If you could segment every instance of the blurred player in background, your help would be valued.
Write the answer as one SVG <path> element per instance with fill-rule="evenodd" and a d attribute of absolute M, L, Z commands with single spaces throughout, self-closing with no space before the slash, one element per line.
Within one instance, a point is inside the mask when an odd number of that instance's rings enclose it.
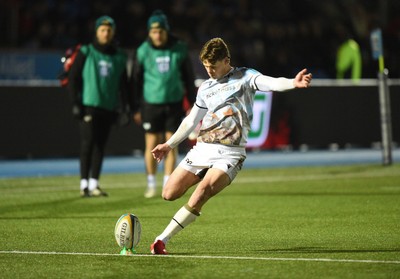
<path fill-rule="evenodd" d="M 157 145 L 152 151 L 154 159 L 159 162 L 174 148 L 185 139 L 202 119 L 202 124 L 196 144 L 188 153 L 171 175 L 164 188 L 162 195 L 165 200 L 173 201 L 184 195 L 189 188 L 198 183 L 198 185 L 190 197 L 188 203 L 178 210 L 167 227 L 155 240 L 151 247 L 151 253 L 156 254 L 167 254 L 165 246 L 169 239 L 194 221 L 200 215 L 203 205 L 212 197 L 217 194 L 230 184 L 241 169 L 246 156 L 245 148 L 253 114 L 253 104 L 256 91 L 284 91 L 296 88 L 305 88 L 309 87 L 312 77 L 305 68 L 299 72 L 294 79 L 276 78 L 266 76 L 253 69 L 232 67 L 230 63 L 230 52 L 224 41 L 220 38 L 214 38 L 207 42 L 203 47 L 200 53 L 200 59 L 210 78 L 200 86 L 195 103 L 189 115 L 183 120 L 178 129 L 169 140 L 162 144 Z"/>
<path fill-rule="evenodd" d="M 134 71 L 134 83 L 136 87 L 137 100 L 141 100 L 140 111 L 134 114 L 135 123 L 142 125 L 145 133 L 145 153 L 144 157 L 145 161 L 147 178 L 147 188 L 144 195 L 147 199 L 153 197 L 157 194 L 156 187 L 156 180 L 157 164 L 152 157 L 151 150 L 158 144 L 169 139 L 176 130 L 185 115 L 183 108 L 183 102 L 185 93 L 191 107 L 195 100 L 195 95 L 194 76 L 191 62 L 186 44 L 172 35 L 166 15 L 162 11 L 157 10 L 149 17 L 147 25 L 148 29 L 148 39 L 141 44 L 137 50 Z M 175 167 L 178 153 L 178 149 L 173 149 L 166 158 L 164 168 L 164 174 L 163 185 L 165 184 Z"/>
<path fill-rule="evenodd" d="M 126 68 L 127 56 L 122 50 L 116 47 L 113 41 L 116 27 L 113 19 L 107 16 L 102 16 L 95 21 L 95 39 L 92 43 L 81 47 L 69 74 L 69 80 L 68 89 L 73 99 L 73 115 L 80 120 L 80 135 L 81 139 L 80 148 L 80 192 L 82 197 L 101 196 L 107 196 L 107 193 L 102 190 L 99 185 L 99 179 L 101 171 L 105 147 L 112 126 L 118 118 L 117 110 L 129 111 L 129 101 L 132 99 L 128 97 L 128 81 Z"/>

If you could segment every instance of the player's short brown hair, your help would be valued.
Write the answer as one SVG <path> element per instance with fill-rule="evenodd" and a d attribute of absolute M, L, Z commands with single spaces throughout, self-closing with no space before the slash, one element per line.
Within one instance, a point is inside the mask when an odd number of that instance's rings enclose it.
<path fill-rule="evenodd" d="M 205 43 L 200 52 L 199 57 L 200 61 L 202 62 L 207 61 L 212 64 L 214 64 L 218 61 L 222 60 L 226 58 L 230 58 L 230 52 L 228 47 L 224 40 L 220 38 L 213 38 Z"/>

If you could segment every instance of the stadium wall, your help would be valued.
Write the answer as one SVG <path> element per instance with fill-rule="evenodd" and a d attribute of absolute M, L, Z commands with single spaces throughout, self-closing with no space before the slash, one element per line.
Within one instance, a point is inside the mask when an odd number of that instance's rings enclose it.
<path fill-rule="evenodd" d="M 326 148 L 333 143 L 337 144 L 341 147 L 349 146 L 358 147 L 370 147 L 381 139 L 378 86 L 319 86 L 317 81 L 314 86 L 306 90 L 296 90 L 288 92 L 273 94 L 271 121 L 276 121 L 284 111 L 288 117 L 288 122 L 290 129 L 290 144 L 295 149 L 305 144 L 312 148 Z M 71 116 L 71 107 L 65 89 L 55 86 L 12 86 L 2 85 L 0 89 L 0 159 L 28 158 L 69 157 L 78 156 L 79 146 L 79 138 L 77 121 Z M 128 127 L 115 127 L 107 147 L 107 155 L 131 155 L 144 149 L 143 133 L 141 128 L 131 123 Z M 393 140 L 400 143 L 400 84 L 390 85 Z"/>

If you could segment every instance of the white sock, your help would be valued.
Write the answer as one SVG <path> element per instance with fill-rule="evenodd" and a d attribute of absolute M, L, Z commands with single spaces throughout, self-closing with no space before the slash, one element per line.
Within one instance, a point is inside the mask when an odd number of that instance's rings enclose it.
<path fill-rule="evenodd" d="M 90 178 L 89 180 L 89 184 L 88 188 L 89 186 L 89 191 L 93 191 L 98 185 L 98 180 L 93 178 Z"/>
<path fill-rule="evenodd" d="M 164 175 L 163 182 L 163 188 L 165 186 L 170 176 L 168 175 Z"/>
<path fill-rule="evenodd" d="M 152 188 L 152 189 L 156 188 L 156 180 L 155 175 L 149 174 L 151 175 L 147 175 L 147 180 L 148 188 Z"/>
<path fill-rule="evenodd" d="M 80 190 L 83 190 L 88 187 L 88 180 L 86 179 L 81 179 L 80 182 Z"/>
<path fill-rule="evenodd" d="M 156 236 L 156 240 L 160 240 L 164 242 L 166 244 L 172 236 L 176 235 L 179 232 L 184 228 L 196 220 L 197 217 L 201 214 L 195 210 L 191 208 L 186 204 L 186 205 L 179 209 L 174 216 L 167 227 L 165 229 L 162 234 L 157 237 Z"/>

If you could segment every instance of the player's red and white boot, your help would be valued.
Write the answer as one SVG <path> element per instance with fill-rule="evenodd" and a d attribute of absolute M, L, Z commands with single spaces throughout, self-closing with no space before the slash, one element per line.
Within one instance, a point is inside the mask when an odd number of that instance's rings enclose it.
<path fill-rule="evenodd" d="M 151 250 L 150 248 L 152 254 L 154 255 L 158 254 L 162 255 L 166 255 L 168 254 L 165 248 L 165 245 L 163 241 L 159 240 L 158 240 L 151 244 Z"/>

